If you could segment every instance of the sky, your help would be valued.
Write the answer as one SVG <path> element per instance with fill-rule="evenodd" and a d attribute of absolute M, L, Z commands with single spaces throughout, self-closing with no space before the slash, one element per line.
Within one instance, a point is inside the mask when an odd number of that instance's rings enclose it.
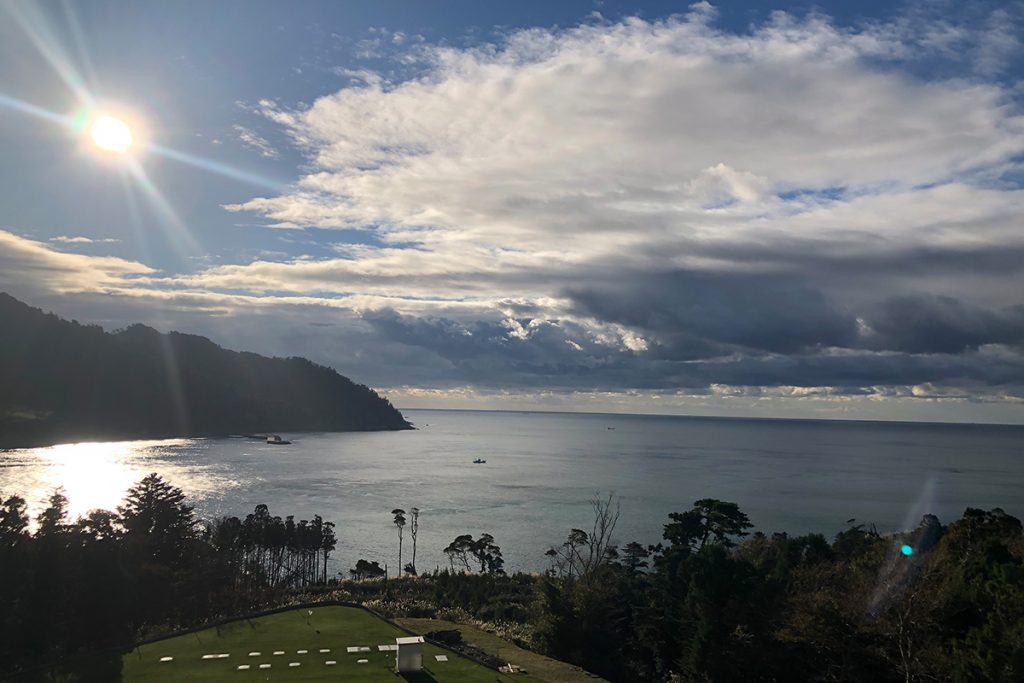
<path fill-rule="evenodd" d="M 414 2 L 0 2 L 0 288 L 34 306 L 112 330 L 136 323 L 203 335 L 228 348 L 312 359 L 382 391 L 399 407 L 565 410 L 704 415 L 1024 423 L 1024 2 L 908 2 Z M 90 122 L 108 113 L 129 123 L 136 144 L 124 155 L 100 150 L 90 141 Z"/>

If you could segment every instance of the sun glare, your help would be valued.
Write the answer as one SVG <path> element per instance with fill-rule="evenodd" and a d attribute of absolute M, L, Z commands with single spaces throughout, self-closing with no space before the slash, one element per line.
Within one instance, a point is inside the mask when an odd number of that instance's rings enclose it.
<path fill-rule="evenodd" d="M 133 136 L 130 128 L 122 120 L 109 116 L 101 116 L 90 126 L 89 133 L 94 143 L 103 150 L 122 153 L 128 150 L 133 142 Z"/>

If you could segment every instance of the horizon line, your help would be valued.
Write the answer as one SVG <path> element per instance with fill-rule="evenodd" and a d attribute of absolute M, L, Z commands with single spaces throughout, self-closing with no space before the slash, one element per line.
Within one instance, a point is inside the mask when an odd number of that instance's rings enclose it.
<path fill-rule="evenodd" d="M 706 415 L 659 413 L 643 413 L 571 410 L 529 409 L 440 408 L 418 407 L 403 407 L 395 406 L 398 411 L 415 410 L 441 412 L 458 412 L 543 414 L 588 415 L 599 416 L 673 418 L 690 419 L 807 422 L 831 422 L 876 424 L 934 425 L 968 427 L 1004 427 L 1024 429 L 1024 423 L 950 421 L 932 420 L 910 420 L 820 417 L 781 417 L 759 416 Z"/>

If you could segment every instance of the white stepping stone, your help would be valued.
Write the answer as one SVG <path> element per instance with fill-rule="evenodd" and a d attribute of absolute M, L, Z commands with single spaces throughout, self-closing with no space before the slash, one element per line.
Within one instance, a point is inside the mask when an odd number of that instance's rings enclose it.
<path fill-rule="evenodd" d="M 249 670 L 251 665 L 245 664 L 241 665 L 239 665 L 236 670 L 241 671 Z"/>
<path fill-rule="evenodd" d="M 297 649 L 297 654 L 307 654 L 308 652 L 308 650 L 302 649 L 298 650 Z"/>
<path fill-rule="evenodd" d="M 201 657 L 201 659 L 206 660 L 214 659 L 217 658 L 217 655 L 211 654 L 206 654 Z"/>
<path fill-rule="evenodd" d="M 368 663 L 369 660 L 367 659 L 358 659 L 357 662 L 359 664 L 364 664 Z"/>
<path fill-rule="evenodd" d="M 248 656 L 253 657 L 261 656 L 261 652 L 250 652 L 249 651 Z"/>
<path fill-rule="evenodd" d="M 347 654 L 348 653 L 354 653 L 359 652 L 359 647 L 346 647 Z"/>
<path fill-rule="evenodd" d="M 259 665 L 259 669 L 267 669 L 271 668 L 271 664 L 267 663 L 263 664 L 261 664 Z"/>
<path fill-rule="evenodd" d="M 230 654 L 226 653 L 216 654 L 216 658 L 221 659 L 230 657 Z"/>
<path fill-rule="evenodd" d="M 328 666 L 332 666 L 336 665 L 337 662 L 334 660 L 327 660 L 324 664 Z"/>
<path fill-rule="evenodd" d="M 319 652 L 322 653 L 329 653 L 330 651 L 331 650 L 327 648 L 326 648 L 319 649 Z"/>
<path fill-rule="evenodd" d="M 276 656 L 284 655 L 286 653 L 283 651 L 275 651 L 274 650 L 273 655 Z"/>
<path fill-rule="evenodd" d="M 288 666 L 291 667 L 297 667 L 301 666 L 301 663 L 297 662 L 290 662 Z"/>
<path fill-rule="evenodd" d="M 435 655 L 435 660 L 439 662 L 447 662 L 449 658 L 445 655 Z"/>
<path fill-rule="evenodd" d="M 164 656 L 166 657 L 162 657 L 158 660 L 161 662 L 169 662 L 174 660 L 173 656 Z"/>
<path fill-rule="evenodd" d="M 362 646 L 364 647 L 359 647 L 358 650 L 360 652 L 370 652 L 371 648 L 367 646 Z"/>

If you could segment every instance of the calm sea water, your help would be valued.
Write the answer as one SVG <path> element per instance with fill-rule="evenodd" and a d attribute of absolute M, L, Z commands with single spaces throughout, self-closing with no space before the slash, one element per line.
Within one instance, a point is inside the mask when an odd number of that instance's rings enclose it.
<path fill-rule="evenodd" d="M 188 492 L 202 518 L 247 514 L 257 503 L 268 503 L 273 514 L 307 518 L 316 513 L 338 524 L 337 570 L 345 570 L 361 557 L 397 565 L 397 530 L 390 524 L 392 508 L 421 508 L 417 565 L 423 570 L 447 563 L 441 551 L 457 534 L 490 532 L 502 548 L 510 569 L 544 569 L 546 548 L 562 541 L 571 527 L 588 528 L 591 520 L 588 500 L 597 492 L 615 492 L 622 505 L 617 541 L 656 542 L 669 512 L 687 510 L 697 498 L 710 497 L 737 502 L 760 530 L 835 534 L 852 518 L 889 530 L 911 527 L 928 511 L 948 523 L 968 507 L 999 508 L 1024 517 L 1024 427 L 758 420 L 607 415 L 407 410 L 405 414 L 420 429 L 393 433 L 291 434 L 292 446 L 270 446 L 246 439 L 206 439 L 73 445 L 0 452 L 0 495 L 22 494 L 37 512 L 55 487 L 64 486 L 75 516 L 92 508 L 115 508 L 129 486 L 149 472 L 158 472 Z M 408 561 L 412 546 L 406 531 L 404 557 Z"/>

